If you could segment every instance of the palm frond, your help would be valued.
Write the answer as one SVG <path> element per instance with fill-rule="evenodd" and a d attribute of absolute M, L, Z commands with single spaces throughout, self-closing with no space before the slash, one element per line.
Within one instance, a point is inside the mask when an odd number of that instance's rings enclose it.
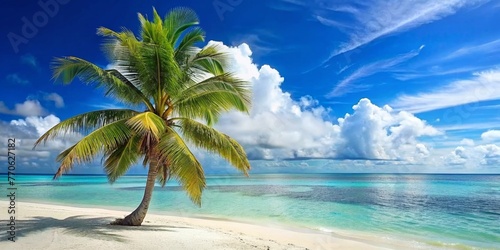
<path fill-rule="evenodd" d="M 175 60 L 174 49 L 174 45 L 167 39 L 168 31 L 163 26 L 163 21 L 154 9 L 153 22 L 146 20 L 142 15 L 138 16 L 141 21 L 141 36 L 143 41 L 140 50 L 141 57 L 139 59 L 143 64 L 140 74 L 146 76 L 147 84 L 144 84 L 142 88 L 147 95 L 152 96 L 155 100 L 155 105 L 158 110 L 163 110 L 165 106 L 163 94 L 166 92 L 170 94 L 175 94 L 179 89 L 179 82 L 180 70 L 179 66 Z"/>
<path fill-rule="evenodd" d="M 219 61 L 215 60 L 212 58 L 201 58 L 203 59 L 198 59 L 196 62 L 191 65 L 191 67 L 199 70 L 202 72 L 209 73 L 214 76 L 218 76 L 224 73 L 224 69 L 222 65 Z"/>
<path fill-rule="evenodd" d="M 144 68 L 140 68 L 140 74 L 146 78 L 142 80 L 148 84 L 143 84 L 143 89 L 146 94 L 153 97 L 155 100 L 155 105 L 158 110 L 163 110 L 164 103 L 161 103 L 162 95 L 164 93 L 175 95 L 181 88 L 179 78 L 182 75 L 179 66 L 176 62 L 174 56 L 173 49 L 170 44 L 164 43 L 155 44 L 144 44 L 141 48 L 140 54 L 142 55 L 141 58 Z"/>
<path fill-rule="evenodd" d="M 206 46 L 199 51 L 191 58 L 190 65 L 196 65 L 198 61 L 203 61 L 209 59 L 215 61 L 216 61 L 225 69 L 228 65 L 227 66 L 228 60 L 228 54 L 224 52 L 222 52 L 222 48 L 220 44 L 215 43 L 210 45 Z"/>
<path fill-rule="evenodd" d="M 167 37 L 169 41 L 173 44 L 178 40 L 182 33 L 191 27 L 199 24 L 199 20 L 195 12 L 188 8 L 181 7 L 177 7 L 168 12 L 164 19 L 163 24 L 164 29 L 166 29 L 168 33 Z"/>
<path fill-rule="evenodd" d="M 159 68 L 158 63 L 159 59 L 156 55 L 156 45 L 137 41 L 133 34 L 127 34 L 117 40 L 111 40 L 103 45 L 103 49 L 113 63 L 113 65 L 122 76 L 120 79 L 135 86 L 141 92 L 150 99 L 154 99 L 156 107 L 158 107 L 159 90 L 158 85 L 162 82 L 157 80 L 162 76 L 154 69 Z M 151 106 L 148 106 L 149 110 L 153 110 Z M 167 68 L 165 65 L 161 68 Z"/>
<path fill-rule="evenodd" d="M 108 152 L 105 153 L 104 167 L 107 174 L 108 180 L 112 183 L 127 172 L 129 168 L 137 162 L 141 155 L 140 144 L 141 137 L 136 135 L 130 138 L 129 140 L 118 146 L 113 148 Z"/>
<path fill-rule="evenodd" d="M 170 163 L 169 163 L 168 159 L 165 159 L 163 163 L 158 166 L 158 171 L 157 180 L 162 187 L 164 187 L 167 181 L 170 179 L 171 175 Z"/>
<path fill-rule="evenodd" d="M 218 154 L 239 170 L 247 175 L 251 167 L 243 147 L 238 142 L 227 135 L 218 131 L 213 128 L 198 122 L 194 120 L 181 118 L 177 120 L 180 121 L 180 127 L 183 135 L 186 140 L 195 145 L 208 151 Z"/>
<path fill-rule="evenodd" d="M 195 51 L 193 47 L 195 43 L 204 41 L 205 34 L 203 30 L 201 28 L 197 27 L 195 28 L 194 28 L 184 35 L 182 39 L 179 44 L 177 44 L 175 51 L 175 57 L 177 62 L 181 65 L 185 63 L 184 60 L 185 59 L 191 54 Z"/>
<path fill-rule="evenodd" d="M 218 75 L 207 78 L 202 81 L 197 83 L 193 83 L 182 91 L 182 95 L 179 96 L 178 99 L 184 99 L 206 93 L 219 92 L 230 92 L 240 96 L 241 101 L 245 103 L 245 106 L 249 107 L 251 100 L 251 92 L 249 82 L 241 80 L 230 73 L 223 73 Z"/>
<path fill-rule="evenodd" d="M 77 77 L 83 82 L 89 84 L 95 84 L 96 87 L 104 87 L 107 95 L 113 95 L 123 102 L 131 105 L 143 104 L 149 107 L 152 107 L 148 100 L 141 91 L 132 84 L 115 76 L 118 74 L 115 70 L 105 70 L 94 64 L 76 57 L 67 57 L 63 58 L 56 58 L 52 65 L 54 73 L 53 74 L 53 79 L 60 80 L 65 84 L 72 82 Z"/>
<path fill-rule="evenodd" d="M 144 112 L 134 116 L 127 120 L 126 124 L 130 126 L 137 134 L 144 136 L 148 134 L 153 135 L 157 140 L 160 138 L 160 134 L 164 131 L 167 125 L 163 119 L 159 116 L 152 112 Z"/>
<path fill-rule="evenodd" d="M 44 143 L 48 140 L 56 137 L 62 135 L 73 132 L 87 133 L 97 128 L 101 127 L 119 120 L 127 119 L 139 113 L 133 110 L 127 109 L 110 109 L 108 110 L 104 110 L 94 111 L 78 115 L 65 120 L 56 125 L 50 129 L 39 138 L 34 144 L 34 148 L 43 142 Z"/>
<path fill-rule="evenodd" d="M 137 48 L 141 43 L 137 38 L 133 32 L 124 28 L 123 28 L 121 32 L 117 32 L 105 27 L 101 27 L 97 29 L 97 34 L 101 36 L 113 38 L 107 42 L 103 44 L 104 51 L 110 58 L 113 62 L 117 56 L 114 50 L 114 45 L 118 42 L 122 46 L 128 48 L 131 52 L 136 51 Z"/>
<path fill-rule="evenodd" d="M 203 189 L 206 185 L 204 173 L 203 169 L 201 165 L 180 136 L 175 130 L 170 127 L 167 127 L 166 133 L 163 134 L 157 147 L 160 157 L 160 162 L 164 162 L 168 161 L 170 172 L 180 183 L 187 192 L 192 201 L 201 206 L 201 197 Z"/>
<path fill-rule="evenodd" d="M 150 83 L 155 81 L 155 74 L 151 71 L 149 66 L 145 64 L 145 59 L 149 57 L 143 57 L 144 44 L 136 38 L 134 34 L 130 31 L 125 29 L 121 32 L 116 32 L 106 28 L 100 27 L 98 33 L 99 34 L 113 37 L 101 46 L 110 61 L 122 76 L 122 77 L 117 76 L 125 82 L 131 83 L 144 93 L 150 98 L 153 98 L 149 94 L 147 85 L 148 86 L 152 84 Z"/>
<path fill-rule="evenodd" d="M 228 111 L 234 109 L 245 112 L 248 112 L 251 100 L 251 93 L 247 82 L 238 79 L 227 73 L 212 77 L 190 87 L 185 90 L 174 100 L 172 105 L 176 108 L 177 113 L 182 117 L 195 118 L 200 118 L 204 119 L 211 124 L 216 121 L 220 113 L 224 111 Z"/>
<path fill-rule="evenodd" d="M 126 124 L 126 119 L 122 119 L 106 125 L 94 131 L 83 138 L 71 147 L 59 154 L 56 160 L 61 163 L 61 164 L 54 178 L 58 177 L 72 168 L 74 164 L 88 163 L 92 161 L 97 154 L 104 151 L 109 151 L 118 147 L 127 141 L 131 136 L 133 132 Z"/>

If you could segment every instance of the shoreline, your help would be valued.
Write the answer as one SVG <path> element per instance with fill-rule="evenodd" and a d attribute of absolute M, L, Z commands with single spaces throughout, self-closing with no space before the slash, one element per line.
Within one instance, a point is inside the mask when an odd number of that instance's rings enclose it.
<path fill-rule="evenodd" d="M 100 208 L 88 208 L 27 202 L 16 202 L 16 242 L 7 241 L 7 230 L 1 230 L 0 248 L 11 246 L 22 249 L 88 249 L 92 247 L 115 249 L 131 248 L 164 249 L 167 245 L 169 249 L 391 249 L 412 248 L 406 241 L 396 242 L 388 242 L 383 239 L 362 234 L 353 235 L 342 232 L 321 232 L 306 228 L 298 228 L 273 225 L 256 224 L 224 219 L 207 217 L 188 217 L 150 213 L 146 217 L 142 227 L 126 227 L 108 225 L 112 220 L 126 216 L 129 212 Z M 6 225 L 8 201 L 0 201 L 0 206 L 4 212 L 1 223 Z"/>

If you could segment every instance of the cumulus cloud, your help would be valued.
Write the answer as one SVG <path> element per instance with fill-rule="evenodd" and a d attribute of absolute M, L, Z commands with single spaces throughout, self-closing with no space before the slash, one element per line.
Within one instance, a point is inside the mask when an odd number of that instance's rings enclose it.
<path fill-rule="evenodd" d="M 57 168 L 55 158 L 61 151 L 74 144 L 82 136 L 78 134 L 69 134 L 63 138 L 57 138 L 39 146 L 34 151 L 33 148 L 34 144 L 37 139 L 48 130 L 55 125 L 60 122 L 59 118 L 51 114 L 44 117 L 40 116 L 30 116 L 24 119 L 11 120 L 10 122 L 0 121 L 0 126 L 3 128 L 0 131 L 0 140 L 5 141 L 5 142 L 10 138 L 15 138 L 16 142 L 16 157 L 19 166 L 30 167 L 22 170 L 22 171 L 31 173 L 36 172 L 54 172 Z"/>
<path fill-rule="evenodd" d="M 0 100 L 0 113 L 5 114 L 21 116 L 27 117 L 34 116 L 45 116 L 49 113 L 42 105 L 39 100 L 35 99 L 31 99 L 31 97 L 22 103 L 14 104 L 13 110 L 8 107 Z M 65 106 L 64 101 L 62 97 L 56 93 L 43 93 L 43 100 L 46 101 L 53 102 L 56 108 L 61 108 Z"/>
<path fill-rule="evenodd" d="M 453 165 L 463 165 L 469 168 L 474 168 L 478 166 L 478 165 L 491 166 L 495 165 L 496 166 L 500 164 L 500 146 L 493 144 L 485 144 L 472 147 L 465 147 L 461 146 L 457 147 L 449 154 L 443 157 L 446 164 Z"/>
<path fill-rule="evenodd" d="M 475 144 L 473 140 L 472 139 L 464 138 L 466 139 L 462 139 L 460 142 L 460 145 L 467 146 L 474 146 Z"/>
<path fill-rule="evenodd" d="M 15 107 L 14 112 L 17 114 L 24 116 L 36 116 L 45 114 L 46 112 L 38 100 L 26 100 L 24 103 L 20 104 L 15 104 Z"/>
<path fill-rule="evenodd" d="M 37 116 L 31 116 L 24 119 L 19 119 L 11 121 L 8 126 L 12 131 L 16 131 L 16 138 L 21 138 L 26 150 L 31 150 L 34 144 L 37 139 L 51 128 L 60 122 L 60 119 L 56 116 L 51 114 L 45 117 Z M 37 147 L 37 152 L 45 152 L 47 156 L 51 155 L 49 151 L 55 151 L 51 153 L 58 153 L 64 149 L 72 145 L 72 143 L 77 142 L 74 140 L 80 136 L 76 134 L 70 134 L 65 137 L 62 137 L 51 140 L 44 144 Z"/>
<path fill-rule="evenodd" d="M 15 126 L 24 127 L 34 128 L 37 133 L 38 136 L 41 136 L 51 128 L 60 122 L 59 118 L 51 114 L 45 117 L 30 116 L 25 119 L 11 120 L 10 124 Z"/>
<path fill-rule="evenodd" d="M 0 113 L 7 114 L 23 116 L 27 117 L 30 116 L 39 116 L 47 114 L 47 112 L 42 106 L 38 100 L 26 100 L 25 102 L 16 104 L 15 105 L 14 109 L 9 109 L 4 103 L 0 101 Z"/>
<path fill-rule="evenodd" d="M 480 135 L 482 140 L 491 142 L 496 141 L 500 141 L 500 130 L 489 130 Z"/>
<path fill-rule="evenodd" d="M 461 165 L 466 163 L 468 158 L 467 154 L 465 152 L 465 148 L 461 146 L 457 146 L 448 156 L 445 157 L 447 164 L 456 165 Z"/>
<path fill-rule="evenodd" d="M 234 112 L 222 116 L 216 127 L 233 136 L 246 146 L 249 156 L 254 159 L 292 158 L 301 157 L 333 157 L 331 149 L 334 141 L 333 135 L 336 127 L 330 122 L 325 120 L 321 117 L 328 111 L 323 107 L 317 105 L 317 101 L 308 96 L 304 96 L 298 101 L 294 101 L 289 93 L 283 91 L 280 86 L 284 79 L 280 76 L 279 72 L 268 65 L 264 65 L 260 68 L 253 64 L 251 58 L 251 49 L 245 44 L 231 48 L 219 43 L 219 45 L 231 55 L 232 65 L 231 71 L 235 72 L 242 78 L 251 82 L 253 86 L 253 104 L 250 116 Z"/>
<path fill-rule="evenodd" d="M 385 106 L 381 108 L 371 103 L 370 100 L 365 98 L 359 101 L 359 103 L 353 107 L 355 113 L 351 114 L 346 114 L 344 118 L 339 118 L 340 136 L 340 143 L 338 147 L 338 156 L 342 158 L 386 159 L 409 160 L 414 162 L 415 156 L 422 155 L 428 155 L 429 151 L 425 145 L 417 141 L 417 138 L 423 136 L 432 136 L 440 134 L 438 130 L 408 112 L 394 112 L 390 106 Z"/>
<path fill-rule="evenodd" d="M 65 106 L 64 101 L 62 97 L 59 94 L 55 93 L 51 93 L 49 94 L 45 94 L 44 96 L 44 100 L 50 101 L 54 102 L 54 103 L 57 108 L 61 108 Z"/>
<path fill-rule="evenodd" d="M 232 70 L 241 77 L 251 82 L 253 89 L 253 105 L 249 115 L 233 112 L 223 115 L 216 127 L 236 139 L 243 144 L 250 158 L 255 159 L 294 159 L 317 158 L 356 159 L 384 159 L 413 161 L 429 154 L 429 150 L 427 146 L 416 139 L 422 136 L 429 136 L 438 135 L 439 131 L 418 118 L 407 112 L 395 112 L 388 106 L 381 108 L 371 103 L 369 99 L 363 99 L 353 107 L 353 112 L 338 120 L 338 125 L 329 118 L 329 109 L 319 105 L 319 102 L 310 96 L 304 96 L 293 99 L 291 95 L 280 87 L 284 80 L 277 70 L 268 65 L 259 67 L 252 62 L 250 48 L 245 44 L 235 47 L 228 47 L 219 42 L 219 44 L 231 57 Z"/>

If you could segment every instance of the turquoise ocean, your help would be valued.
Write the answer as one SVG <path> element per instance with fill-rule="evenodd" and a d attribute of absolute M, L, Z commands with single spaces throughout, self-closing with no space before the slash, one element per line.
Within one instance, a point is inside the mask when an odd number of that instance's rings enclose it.
<path fill-rule="evenodd" d="M 239 176 L 207 176 L 207 186 L 204 193 L 201 207 L 195 206 L 173 179 L 164 187 L 156 187 L 150 209 L 151 213 L 187 216 L 198 216 L 258 223 L 291 226 L 298 228 L 317 230 L 327 233 L 342 230 L 396 238 L 421 243 L 425 246 L 458 249 L 500 249 L 500 175 L 438 175 L 416 174 L 253 174 L 249 177 Z M 16 177 L 17 201 L 36 202 L 85 207 L 101 207 L 131 212 L 139 203 L 142 197 L 146 178 L 142 176 L 125 176 L 113 184 L 109 184 L 105 176 L 85 176 L 67 175 L 54 182 L 49 175 L 22 175 Z"/>

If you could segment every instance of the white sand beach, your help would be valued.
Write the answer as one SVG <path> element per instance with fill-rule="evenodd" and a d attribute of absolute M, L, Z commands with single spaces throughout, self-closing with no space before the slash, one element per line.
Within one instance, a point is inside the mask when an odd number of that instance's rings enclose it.
<path fill-rule="evenodd" d="M 1 209 L 5 213 L 1 217 L 2 223 L 0 249 L 159 249 L 329 249 L 388 249 L 401 248 L 402 246 L 388 246 L 374 239 L 368 240 L 347 235 L 328 233 L 323 233 L 307 230 L 288 229 L 263 225 L 258 225 L 222 220 L 199 218 L 193 218 L 148 214 L 142 226 L 138 227 L 128 227 L 108 225 L 116 218 L 123 218 L 128 212 L 94 208 L 85 208 L 22 202 L 16 203 L 16 233 L 15 242 L 8 241 L 6 229 L 8 230 L 7 201 L 0 201 Z"/>

